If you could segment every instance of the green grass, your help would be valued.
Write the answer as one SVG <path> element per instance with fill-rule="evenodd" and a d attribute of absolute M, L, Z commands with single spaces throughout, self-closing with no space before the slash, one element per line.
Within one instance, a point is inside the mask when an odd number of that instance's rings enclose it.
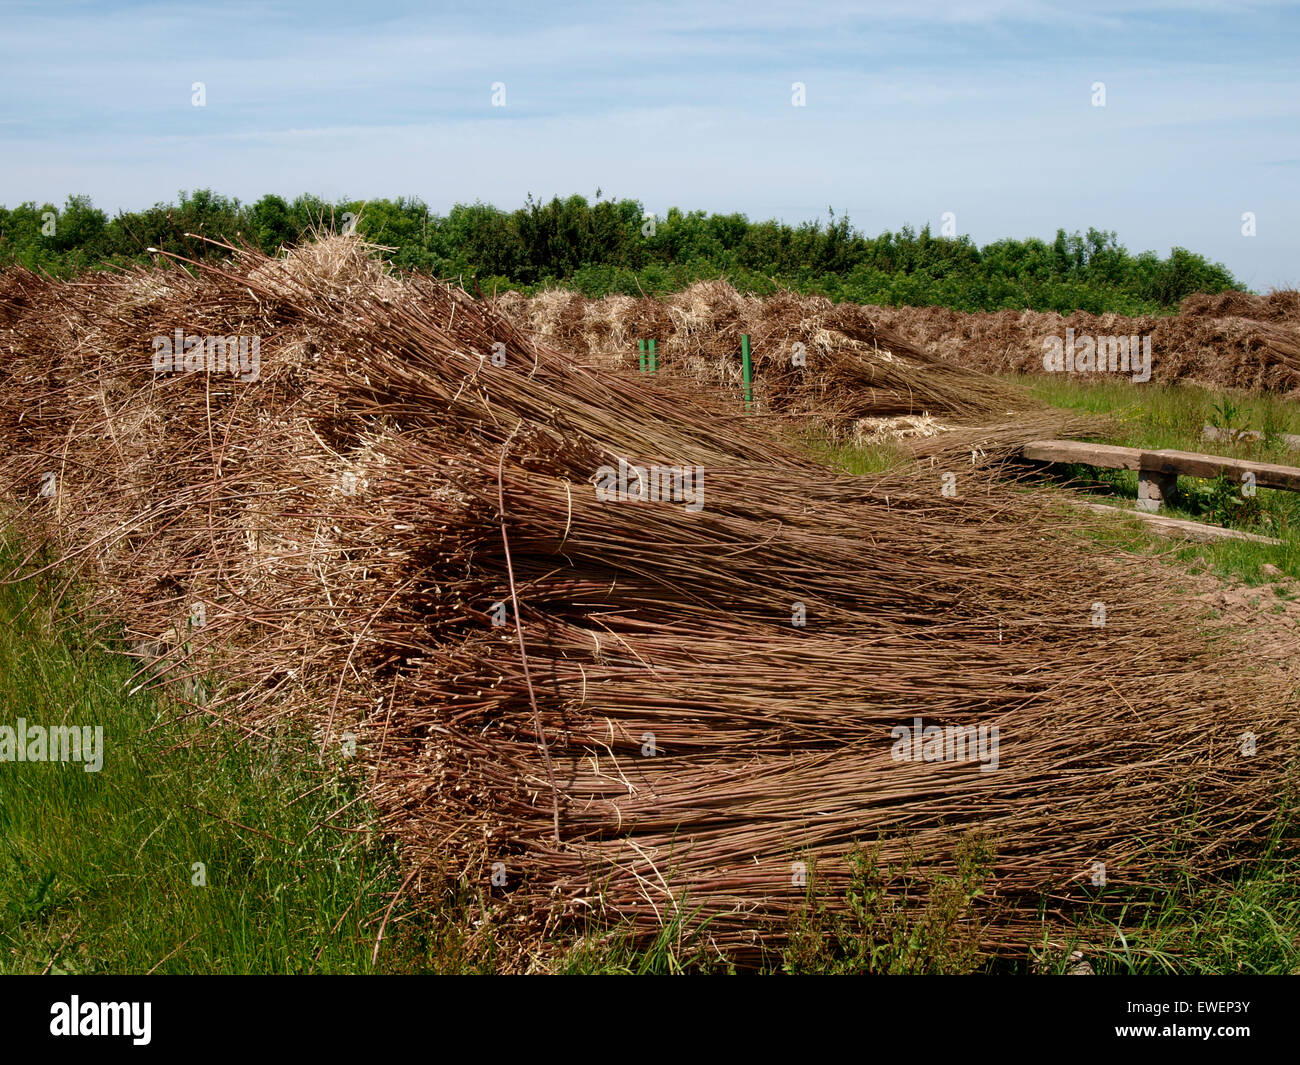
<path fill-rule="evenodd" d="M 1279 395 L 1226 393 L 1186 385 L 1134 384 L 1126 380 L 1088 381 L 1069 375 L 1021 375 L 1010 379 L 1040 399 L 1060 408 L 1109 415 L 1112 429 L 1100 439 L 1106 443 L 1148 449 L 1179 449 L 1289 465 L 1300 465 L 1300 452 L 1288 450 L 1280 437 L 1285 433 L 1300 435 L 1300 405 Z M 1256 584 L 1270 580 L 1260 569 L 1268 563 L 1290 578 L 1300 578 L 1300 493 L 1258 488 L 1253 496 L 1246 496 L 1237 483 L 1225 477 L 1213 480 L 1180 476 L 1175 494 L 1162 511 L 1170 516 L 1238 529 L 1281 540 L 1280 546 L 1235 541 L 1175 547 L 1135 522 L 1120 527 L 1115 546 L 1142 553 L 1167 555 L 1193 572 L 1206 571 Z M 1101 469 L 1084 465 L 1063 465 L 1056 470 L 1075 487 L 1111 497 L 1124 506 L 1137 499 L 1137 475 L 1135 471 Z M 1260 441 L 1203 441 L 1200 434 L 1207 424 L 1238 430 L 1256 430 L 1264 435 Z"/>
<path fill-rule="evenodd" d="M 886 442 L 873 445 L 861 445 L 846 441 L 833 439 L 824 433 L 813 431 L 808 431 L 793 438 L 814 460 L 839 469 L 852 475 L 863 476 L 886 472 L 906 466 L 911 460 L 910 456 L 893 444 Z"/>
<path fill-rule="evenodd" d="M 988 966 L 978 948 L 981 926 L 973 905 L 984 892 L 994 856 L 992 848 L 975 836 L 960 840 L 955 849 L 957 876 L 934 875 L 916 855 L 910 855 L 893 867 L 880 865 L 881 844 L 856 848 L 849 854 L 850 881 L 843 900 L 832 900 L 818 889 L 815 875 L 810 879 L 807 900 L 791 921 L 789 943 L 782 961 L 782 971 L 793 974 L 908 974 L 961 975 Z"/>
<path fill-rule="evenodd" d="M 1115 380 L 1091 381 L 1071 374 L 1043 374 L 1039 375 L 1007 375 L 1007 379 L 1054 407 L 1113 416 L 1119 424 L 1118 431 L 1107 438 L 1109 443 L 1152 449 L 1170 448 L 1203 452 L 1208 446 L 1201 438 L 1203 426 L 1223 421 L 1224 400 L 1237 409 L 1231 427 L 1259 431 L 1267 438 L 1258 444 L 1214 442 L 1214 453 L 1286 462 L 1285 456 L 1297 457 L 1297 453 L 1288 451 L 1277 437 L 1282 433 L 1300 434 L 1300 404 L 1274 394 L 1217 391 L 1184 384 L 1133 383 L 1118 375 Z"/>
<path fill-rule="evenodd" d="M 320 764 L 305 738 L 282 732 L 273 741 L 238 741 L 234 729 L 192 717 L 163 695 L 138 690 L 134 663 L 53 610 L 49 580 L 0 586 L 0 723 L 102 725 L 104 756 L 99 773 L 72 762 L 0 762 L 0 971 L 25 973 L 248 972 L 363 972 L 369 969 L 375 934 L 369 921 L 378 902 L 399 885 L 393 849 L 363 830 L 366 809 L 359 803 L 342 819 L 330 817 L 358 794 L 351 767 Z"/>
<path fill-rule="evenodd" d="M 1260 853 L 1231 878 L 1220 881 L 1198 877 L 1190 865 L 1164 883 L 1125 891 L 1106 889 L 1107 904 L 1090 907 L 1079 918 L 1080 929 L 1111 929 L 1105 948 L 1088 952 L 1090 963 L 1098 974 L 1143 975 L 1171 973 L 1198 974 L 1300 974 L 1300 856 L 1296 848 L 1296 811 L 1293 785 L 1279 788 L 1278 817 L 1268 838 L 1260 841 Z M 1068 949 L 1039 952 L 1038 971 L 1064 972 Z"/>
<path fill-rule="evenodd" d="M 1255 522 L 1234 522 L 1215 512 L 1210 496 L 1202 504 L 1181 494 L 1160 511 L 1166 516 L 1238 528 L 1281 541 L 1276 544 L 1234 539 L 1206 544 L 1161 536 L 1134 514 L 1131 520 L 1109 522 L 1103 527 L 1090 528 L 1084 535 L 1113 551 L 1161 559 L 1191 574 L 1210 573 L 1222 580 L 1236 580 L 1248 585 L 1265 585 L 1280 578 L 1300 579 L 1300 521 L 1290 519 L 1291 500 L 1275 500 L 1293 493 L 1267 493 L 1261 489 L 1263 515 Z M 1129 471 L 1099 470 L 1083 465 L 1064 465 L 1057 468 L 1061 481 L 1077 491 L 1096 493 L 1096 501 L 1124 508 L 1133 508 L 1136 501 L 1136 475 Z M 1270 565 L 1279 572 L 1273 575 L 1263 569 Z M 1205 486 L 1217 486 L 1215 481 L 1201 481 Z"/>

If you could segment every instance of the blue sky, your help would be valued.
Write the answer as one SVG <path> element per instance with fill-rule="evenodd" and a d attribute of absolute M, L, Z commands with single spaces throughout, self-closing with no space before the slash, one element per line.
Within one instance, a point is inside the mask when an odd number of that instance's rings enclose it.
<path fill-rule="evenodd" d="M 343 3 L 0 3 L 0 204 L 87 193 L 105 210 L 137 209 L 201 186 L 250 201 L 268 192 L 356 198 L 417 195 L 438 211 L 475 199 L 515 208 L 528 194 L 632 197 L 662 215 L 671 205 L 794 221 L 843 212 L 868 233 L 928 222 L 938 232 L 945 211 L 977 242 L 1094 227 L 1112 230 L 1133 251 L 1184 246 L 1221 261 L 1255 290 L 1300 285 L 1300 18 L 1296 5 L 1218 0 L 1076 0 L 1072 3 L 984 0 L 786 3 Z M 191 106 L 191 85 L 205 83 L 206 107 Z M 792 83 L 806 85 L 806 107 L 792 107 Z M 1242 236 L 1242 213 L 1255 213 L 1257 236 Z M 1105 82 L 1106 107 L 1092 106 L 1094 82 Z M 494 82 L 505 83 L 505 107 L 491 106 Z"/>

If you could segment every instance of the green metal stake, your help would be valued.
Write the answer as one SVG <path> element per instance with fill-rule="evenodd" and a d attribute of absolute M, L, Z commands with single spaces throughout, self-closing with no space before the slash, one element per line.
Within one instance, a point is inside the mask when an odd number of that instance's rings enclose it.
<path fill-rule="evenodd" d="M 657 343 L 655 339 L 648 340 L 649 352 L 649 368 L 652 373 L 657 372 L 657 352 L 656 347 Z"/>
<path fill-rule="evenodd" d="M 742 372 L 744 385 L 745 401 L 747 410 L 752 407 L 752 366 L 750 348 L 750 338 L 748 334 L 742 334 L 741 338 L 742 354 Z"/>
<path fill-rule="evenodd" d="M 647 341 L 639 338 L 638 343 L 640 367 L 640 372 L 645 372 L 647 368 Z"/>

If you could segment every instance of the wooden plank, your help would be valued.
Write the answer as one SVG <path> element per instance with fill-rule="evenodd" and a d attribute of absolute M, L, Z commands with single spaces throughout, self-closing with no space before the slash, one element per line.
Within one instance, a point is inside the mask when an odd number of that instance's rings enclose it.
<path fill-rule="evenodd" d="M 1174 450 L 1170 449 L 1143 453 L 1140 469 L 1166 474 L 1212 478 L 1224 473 L 1240 484 L 1247 473 L 1253 475 L 1256 486 L 1300 492 L 1300 468 L 1262 462 Z"/>
<path fill-rule="evenodd" d="M 1102 504 L 1079 501 L 1074 504 L 1094 512 L 1140 519 L 1161 535 L 1203 542 L 1216 542 L 1232 539 L 1279 545 L 1280 540 L 1238 530 L 1206 525 L 1188 520 L 1171 518 L 1166 516 Z"/>
<path fill-rule="evenodd" d="M 1109 468 L 1138 470 L 1143 452 L 1139 449 L 1081 441 L 1061 440 L 1044 440 L 1027 443 L 1022 449 L 1022 456 L 1033 461 L 1089 464 Z"/>
<path fill-rule="evenodd" d="M 1021 452 L 1024 457 L 1033 461 L 1079 463 L 1109 468 L 1136 470 L 1171 476 L 1177 475 L 1211 478 L 1224 473 L 1240 483 L 1246 473 L 1252 474 L 1258 487 L 1300 491 L 1300 468 L 1248 460 L 1168 449 L 1149 451 L 1134 448 L 1077 441 L 1035 441 L 1025 445 Z"/>

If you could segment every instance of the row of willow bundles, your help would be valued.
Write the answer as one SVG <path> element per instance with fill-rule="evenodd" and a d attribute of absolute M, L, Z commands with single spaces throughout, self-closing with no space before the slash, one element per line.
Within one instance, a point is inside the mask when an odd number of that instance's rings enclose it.
<path fill-rule="evenodd" d="M 656 338 L 658 372 L 691 381 L 696 390 L 733 406 L 743 397 L 742 337 L 750 337 L 754 408 L 760 416 L 783 418 L 832 438 L 872 443 L 891 441 L 918 455 L 951 458 L 967 455 L 1003 457 L 1032 439 L 1096 434 L 1100 419 L 1053 409 L 958 358 L 940 358 L 879 324 L 868 309 L 784 290 L 768 298 L 742 295 L 724 281 L 701 282 L 662 300 L 617 295 L 594 301 L 564 290 L 549 290 L 529 299 L 511 291 L 493 303 L 511 321 L 545 343 L 584 362 L 609 368 L 638 368 L 638 339 Z"/>
<path fill-rule="evenodd" d="M 1148 368 L 1133 358 L 1123 372 L 1079 369 L 1083 380 L 1152 380 L 1158 382 L 1292 393 L 1300 389 L 1300 292 L 1284 289 L 1262 297 L 1236 292 L 1186 297 L 1178 314 L 1134 316 L 1076 311 L 1068 315 L 1027 310 L 968 313 L 941 307 L 861 306 L 783 290 L 764 298 L 741 294 L 724 281 L 705 281 L 658 299 L 612 295 L 596 301 L 566 290 L 548 290 L 530 298 L 510 291 L 497 300 L 503 312 L 550 344 L 588 360 L 635 367 L 637 338 L 657 338 L 663 368 L 730 395 L 740 388 L 740 335 L 749 333 L 754 345 L 760 401 L 769 411 L 852 418 L 865 398 L 863 385 L 883 393 L 864 401 L 866 406 L 892 407 L 897 414 L 930 413 L 942 422 L 1005 421 L 1008 410 L 1041 409 L 983 374 L 1044 373 L 1049 345 L 1073 343 L 1081 352 L 1092 338 L 1091 358 L 1110 337 L 1131 341 L 1151 356 Z M 790 360 L 797 350 L 813 372 L 793 375 Z"/>
<path fill-rule="evenodd" d="M 600 366 L 535 342 L 492 307 L 440 282 L 389 277 L 354 239 L 333 237 L 274 261 L 245 251 L 193 274 L 175 266 L 56 284 L 18 271 L 0 277 L 0 442 L 7 517 L 45 557 L 74 567 L 97 593 L 90 607 L 119 621 L 132 645 L 218 726 L 266 737 L 286 719 L 308 723 L 326 753 L 352 735 L 372 767 L 369 797 L 409 863 L 413 890 L 459 878 L 490 896 L 493 921 L 530 943 L 600 919 L 648 938 L 674 922 L 731 959 L 779 950 L 814 889 L 842 909 L 860 847 L 886 872 L 916 860 L 933 876 L 955 875 L 962 848 L 975 839 L 990 853 L 967 932 L 988 949 L 1026 951 L 1079 902 L 1145 884 L 1183 862 L 1208 875 L 1229 869 L 1267 829 L 1297 737 L 1289 692 L 1226 635 L 1209 633 L 1160 568 L 1111 560 L 1049 503 L 969 464 L 933 465 L 875 478 L 845 477 L 793 450 L 777 421 L 753 416 L 681 378 Z M 157 371 L 155 340 L 183 335 L 259 338 L 257 374 Z M 884 874 L 895 890 L 918 906 L 925 887 Z"/>

